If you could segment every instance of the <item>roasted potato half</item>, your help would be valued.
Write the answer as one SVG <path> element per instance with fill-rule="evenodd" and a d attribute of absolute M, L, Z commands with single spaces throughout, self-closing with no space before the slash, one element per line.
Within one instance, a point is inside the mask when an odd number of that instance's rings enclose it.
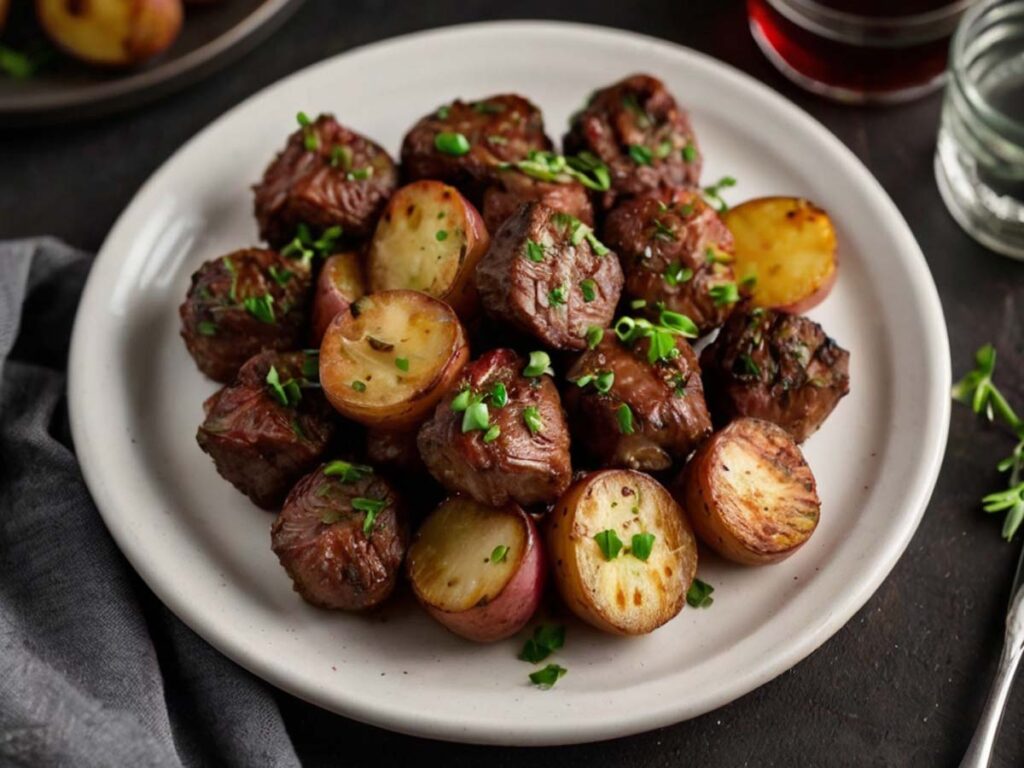
<path fill-rule="evenodd" d="M 459 374 L 468 359 L 469 351 L 465 332 L 453 310 L 444 302 L 417 291 L 398 290 L 370 294 L 359 299 L 332 321 L 322 340 L 320 356 L 320 381 L 328 400 L 342 415 L 369 426 L 395 429 L 412 428 L 426 417 Z"/>
<path fill-rule="evenodd" d="M 496 641 L 514 635 L 530 620 L 541 600 L 546 572 L 544 552 L 532 518 L 514 503 L 502 508 L 489 507 L 464 496 L 456 496 L 442 503 L 421 526 L 409 551 L 407 566 L 414 593 L 430 615 L 450 630 L 464 638 L 480 642 Z"/>
<path fill-rule="evenodd" d="M 751 281 L 752 305 L 798 314 L 806 312 L 825 299 L 834 284 L 838 269 L 836 232 L 831 219 L 826 212 L 805 199 L 788 197 L 766 197 L 748 201 L 725 212 L 723 218 L 734 239 L 735 251 L 732 266 L 738 281 Z"/>
<path fill-rule="evenodd" d="M 419 290 L 447 302 L 462 316 L 472 314 L 478 303 L 472 276 L 478 261 L 487 250 L 490 239 L 478 210 L 454 188 L 438 181 L 424 180 L 407 185 L 395 192 L 378 224 L 369 250 L 368 271 L 370 291 L 401 289 Z"/>
<path fill-rule="evenodd" d="M 114 66 L 128 66 L 138 64 L 164 51 L 174 42 L 181 28 L 183 17 L 182 0 L 91 0 L 87 2 L 70 2 L 66 0 L 36 0 L 36 11 L 41 26 L 54 43 L 76 58 L 98 64 Z"/>
<path fill-rule="evenodd" d="M 750 418 L 743 418 L 735 421 L 704 443 L 688 464 L 676 489 L 676 496 L 681 500 L 700 539 L 727 559 L 746 565 L 762 565 L 780 561 L 790 555 L 808 540 L 818 524 L 820 508 L 815 479 L 798 446 L 785 430 L 769 422 Z"/>
<path fill-rule="evenodd" d="M 316 344 L 320 343 L 327 328 L 335 316 L 348 309 L 352 302 L 362 297 L 366 292 L 365 283 L 360 255 L 355 252 L 345 252 L 330 256 L 325 262 L 318 277 L 313 300 L 312 325 L 313 340 Z"/>
<path fill-rule="evenodd" d="M 561 497 L 550 514 L 546 538 L 556 583 L 565 603 L 580 618 L 601 630 L 622 635 L 648 634 L 680 613 L 697 567 L 697 543 L 682 510 L 667 490 L 651 477 L 637 471 L 616 469 L 592 473 L 579 480 Z"/>

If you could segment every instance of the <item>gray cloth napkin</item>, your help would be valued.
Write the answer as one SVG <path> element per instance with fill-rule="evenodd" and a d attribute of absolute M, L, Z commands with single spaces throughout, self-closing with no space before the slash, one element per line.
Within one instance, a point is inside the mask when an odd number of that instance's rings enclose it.
<path fill-rule="evenodd" d="M 270 688 L 216 652 L 166 610 L 134 573 L 111 539 L 84 485 L 71 445 L 65 405 L 65 366 L 74 311 L 90 262 L 89 256 L 52 239 L 0 242 L 0 766 L 178 766 L 182 765 L 293 766 L 299 763 Z"/>

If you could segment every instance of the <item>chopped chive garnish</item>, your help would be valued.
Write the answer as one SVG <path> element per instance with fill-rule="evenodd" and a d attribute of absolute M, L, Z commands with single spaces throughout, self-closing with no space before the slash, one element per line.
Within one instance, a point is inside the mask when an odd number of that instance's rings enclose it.
<path fill-rule="evenodd" d="M 714 587 L 695 577 L 687 592 L 686 600 L 689 605 L 694 608 L 705 608 L 710 606 L 713 602 L 711 595 L 714 591 Z"/>
<path fill-rule="evenodd" d="M 372 533 L 377 515 L 389 504 L 384 500 L 361 497 L 354 497 L 351 503 L 352 508 L 358 511 L 363 511 L 365 515 L 362 529 L 365 536 L 369 536 Z"/>
<path fill-rule="evenodd" d="M 651 553 L 655 539 L 655 534 L 647 532 L 632 535 L 630 553 L 634 557 L 642 561 L 647 561 Z"/>
<path fill-rule="evenodd" d="M 555 375 L 551 365 L 550 355 L 543 351 L 534 351 L 529 353 L 529 361 L 522 371 L 522 375 L 531 378 L 540 376 L 544 374 Z"/>
<path fill-rule="evenodd" d="M 352 389 L 356 391 L 361 393 L 366 391 L 367 385 L 363 381 L 359 380 L 354 380 L 351 385 Z"/>
<path fill-rule="evenodd" d="M 496 440 L 500 436 L 501 432 L 499 425 L 493 423 L 487 430 L 484 435 L 483 440 L 484 443 L 490 443 Z"/>
<path fill-rule="evenodd" d="M 338 477 L 343 484 L 351 484 L 356 482 L 373 473 L 373 468 L 367 465 L 352 463 L 342 460 L 335 460 L 328 463 L 323 470 L 324 475 L 330 477 Z"/>
<path fill-rule="evenodd" d="M 535 684 L 546 690 L 554 686 L 557 681 L 567 673 L 566 669 L 556 664 L 549 664 L 544 668 L 530 674 L 529 679 Z"/>
<path fill-rule="evenodd" d="M 434 145 L 437 150 L 442 153 L 454 156 L 462 156 L 470 152 L 471 146 L 466 136 L 458 132 L 443 131 L 437 134 L 435 138 Z"/>
<path fill-rule="evenodd" d="M 596 284 L 594 280 L 588 278 L 580 282 L 579 285 L 585 303 L 592 302 L 596 297 Z"/>
<path fill-rule="evenodd" d="M 617 557 L 623 547 L 623 543 L 617 534 L 614 529 L 607 529 L 598 533 L 593 537 L 600 549 L 606 561 L 612 561 Z"/>
<path fill-rule="evenodd" d="M 565 627 L 561 625 L 538 625 L 535 629 L 532 637 L 528 638 L 518 656 L 520 660 L 535 664 L 539 663 L 547 658 L 555 651 L 564 647 L 565 637 Z"/>
<path fill-rule="evenodd" d="M 508 402 L 507 391 L 505 385 L 501 382 L 496 382 L 492 388 L 490 395 L 491 403 L 498 408 L 504 407 Z"/>
<path fill-rule="evenodd" d="M 594 349 L 600 343 L 603 338 L 604 333 L 604 329 L 598 326 L 588 326 L 585 337 L 588 349 Z"/>
<path fill-rule="evenodd" d="M 736 303 L 741 299 L 735 282 L 727 282 L 712 286 L 707 292 L 712 299 L 715 307 L 720 307 Z"/>
<path fill-rule="evenodd" d="M 462 433 L 487 430 L 489 426 L 489 413 L 488 406 L 482 401 L 471 402 L 464 411 L 461 429 Z"/>
<path fill-rule="evenodd" d="M 531 261 L 537 263 L 543 262 L 544 258 L 544 249 L 540 244 L 531 240 L 527 240 L 526 251 L 527 258 Z"/>
<path fill-rule="evenodd" d="M 504 562 L 507 558 L 509 546 L 501 544 L 503 545 L 498 545 L 493 549 L 489 558 L 489 561 L 493 564 Z"/>
<path fill-rule="evenodd" d="M 566 304 L 566 291 L 565 286 L 560 285 L 549 291 L 548 296 L 549 305 L 555 307 Z"/>
<path fill-rule="evenodd" d="M 448 237 L 448 232 L 445 230 L 438 230 L 435 235 L 435 239 L 439 242 L 445 241 Z"/>
<path fill-rule="evenodd" d="M 695 146 L 692 142 L 688 142 L 682 149 L 682 158 L 687 163 L 691 163 L 697 158 L 697 151 Z"/>
<path fill-rule="evenodd" d="M 395 364 L 397 368 L 404 372 L 409 372 L 409 362 L 408 358 L 399 357 L 395 359 Z"/>
<path fill-rule="evenodd" d="M 536 434 L 543 431 L 543 421 L 541 416 L 537 407 L 532 405 L 526 407 L 523 412 L 523 418 L 525 423 L 531 434 Z"/>
<path fill-rule="evenodd" d="M 651 165 L 652 157 L 653 153 L 650 149 L 642 145 L 630 145 L 628 149 L 628 154 L 635 164 L 643 166 Z"/>
<path fill-rule="evenodd" d="M 209 321 L 200 321 L 197 326 L 198 333 L 203 336 L 215 336 L 217 333 L 217 326 L 215 322 Z"/>
<path fill-rule="evenodd" d="M 272 324 L 276 321 L 273 306 L 274 300 L 273 296 L 266 294 L 261 294 L 263 295 L 247 297 L 243 300 L 242 304 L 247 311 L 263 323 Z"/>
<path fill-rule="evenodd" d="M 468 389 L 464 389 L 457 394 L 453 399 L 450 405 L 450 409 L 455 413 L 463 412 L 467 409 L 471 401 L 471 391 Z"/>
<path fill-rule="evenodd" d="M 693 276 L 693 270 L 684 266 L 679 262 L 672 262 L 666 268 L 663 274 L 664 281 L 669 286 L 674 287 L 682 283 L 688 282 Z"/>
<path fill-rule="evenodd" d="M 629 435 L 634 433 L 633 418 L 633 414 L 631 409 L 628 404 L 622 403 L 616 411 L 616 418 L 620 434 Z"/>

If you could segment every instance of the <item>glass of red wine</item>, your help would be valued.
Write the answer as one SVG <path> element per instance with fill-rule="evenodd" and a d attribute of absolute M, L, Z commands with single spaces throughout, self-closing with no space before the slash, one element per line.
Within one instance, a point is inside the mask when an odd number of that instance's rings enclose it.
<path fill-rule="evenodd" d="M 963 13 L 975 0 L 747 0 L 749 21 L 753 36 L 765 54 L 782 73 L 807 90 L 847 103 L 893 103 L 912 99 L 938 88 L 944 82 L 950 39 Z"/>

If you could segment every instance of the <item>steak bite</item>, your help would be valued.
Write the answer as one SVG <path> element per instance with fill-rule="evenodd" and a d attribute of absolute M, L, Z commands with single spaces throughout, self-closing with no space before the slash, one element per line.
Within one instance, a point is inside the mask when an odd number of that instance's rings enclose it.
<path fill-rule="evenodd" d="M 572 118 L 570 129 L 562 141 L 567 155 L 589 150 L 609 167 L 612 187 L 601 199 L 602 206 L 609 210 L 621 197 L 693 186 L 699 182 L 701 158 L 687 113 L 681 109 L 661 81 L 651 76 L 638 74 L 594 92 L 585 107 Z"/>
<path fill-rule="evenodd" d="M 341 226 L 343 236 L 348 240 L 364 238 L 372 234 L 376 222 L 388 199 L 397 187 L 398 175 L 394 162 L 379 145 L 341 125 L 331 115 L 321 115 L 313 122 L 300 113 L 300 128 L 289 136 L 285 148 L 275 157 L 254 189 L 255 196 L 254 207 L 261 237 L 276 248 L 294 239 L 299 224 L 304 224 L 318 232 Z"/>
<path fill-rule="evenodd" d="M 849 353 L 824 333 L 821 326 L 807 318 L 765 309 L 755 309 L 748 312 L 733 313 L 714 342 L 705 349 L 701 357 L 705 386 L 716 423 L 723 424 L 740 417 L 752 417 L 772 422 L 786 429 L 797 442 L 802 442 L 817 430 L 838 403 L 849 391 Z"/>
<path fill-rule="evenodd" d="M 688 316 L 697 326 L 701 335 L 721 325 L 733 310 L 739 298 L 731 262 L 733 250 L 732 235 L 716 212 L 695 191 L 679 190 L 664 200 L 651 196 L 642 196 L 623 201 L 607 217 L 603 231 L 603 241 L 617 253 L 625 276 L 624 294 L 628 299 L 645 300 L 649 313 L 660 307 Z"/>
<path fill-rule="evenodd" d="M 235 382 L 222 388 L 204 403 L 206 416 L 196 435 L 200 448 L 214 459 L 218 473 L 259 506 L 270 509 L 279 505 L 297 479 L 314 467 L 320 461 L 337 429 L 333 412 L 316 384 L 317 370 L 316 354 L 300 352 L 286 353 L 264 352 L 255 356 L 242 367 Z"/>
<path fill-rule="evenodd" d="M 193 275 L 186 298 L 179 310 L 182 325 L 181 334 L 189 351 L 200 370 L 210 378 L 223 383 L 230 382 L 247 359 L 264 350 L 284 351 L 300 346 L 305 336 L 311 284 L 310 268 L 304 262 L 284 258 L 274 251 L 262 249 L 244 249 L 204 263 Z"/>
<path fill-rule="evenodd" d="M 294 589 L 308 602 L 322 608 L 355 611 L 367 609 L 384 601 L 394 589 L 408 543 L 408 533 L 404 509 L 397 493 L 385 480 L 374 474 L 371 467 L 340 461 L 333 461 L 321 466 L 300 480 L 289 495 L 271 530 L 272 549 L 292 580 Z"/>
<path fill-rule="evenodd" d="M 490 248 L 477 266 L 475 280 L 485 311 L 491 316 L 533 336 L 549 347 L 559 349 L 583 349 L 586 344 L 584 337 L 589 326 L 606 327 L 611 322 L 622 289 L 623 275 L 617 257 L 596 239 L 590 227 L 574 217 L 554 210 L 541 203 L 530 203 L 521 207 L 495 234 Z"/>
<path fill-rule="evenodd" d="M 533 353 L 529 365 L 511 349 L 496 349 L 488 352 L 467 366 L 460 380 L 438 405 L 433 417 L 422 426 L 417 437 L 420 454 L 432 475 L 449 490 L 466 493 L 482 503 L 497 507 L 512 501 L 525 505 L 552 502 L 567 488 L 571 479 L 569 435 L 557 389 L 547 371 L 548 359 L 545 353 Z"/>
<path fill-rule="evenodd" d="M 613 466 L 646 471 L 665 470 L 675 461 L 683 461 L 711 432 L 711 420 L 704 397 L 697 357 L 685 339 L 670 334 L 656 341 L 650 337 L 639 337 L 631 344 L 621 341 L 614 331 L 605 331 L 596 345 L 579 356 L 568 372 L 564 395 L 574 438 L 603 466 Z M 651 343 L 663 354 L 652 361 Z"/>
<path fill-rule="evenodd" d="M 479 205 L 484 190 L 490 183 L 498 165 L 524 159 L 534 150 L 551 150 L 552 144 L 544 131 L 543 119 L 539 109 L 528 100 L 515 94 L 501 94 L 477 101 L 466 102 L 457 100 L 420 119 L 405 136 L 401 151 L 402 168 L 408 180 L 427 179 L 440 180 L 458 187 L 474 204 Z"/>
<path fill-rule="evenodd" d="M 590 226 L 594 225 L 594 214 L 589 192 L 581 183 L 573 181 L 566 182 L 542 181 L 514 169 L 507 169 L 496 174 L 495 183 L 484 192 L 482 212 L 488 231 L 493 233 L 525 203 L 540 202 L 553 209 L 573 216 Z"/>

